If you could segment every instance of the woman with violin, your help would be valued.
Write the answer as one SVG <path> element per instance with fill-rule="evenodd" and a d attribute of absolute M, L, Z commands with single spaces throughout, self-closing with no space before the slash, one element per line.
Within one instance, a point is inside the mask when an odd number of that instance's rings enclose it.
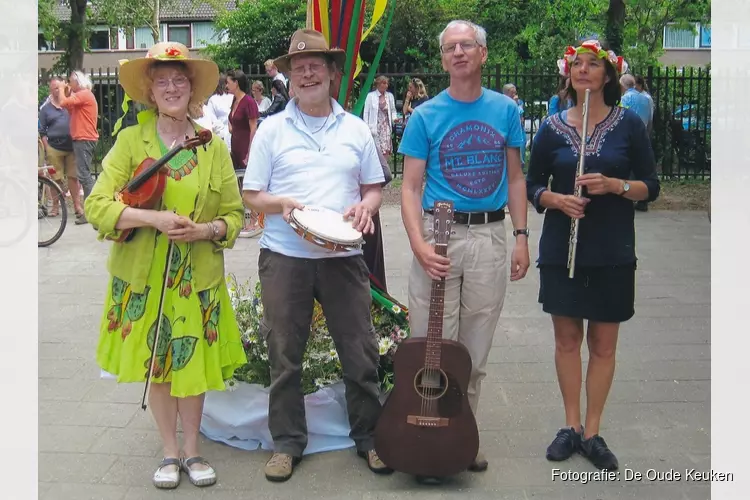
<path fill-rule="evenodd" d="M 103 162 L 103 170 L 85 204 L 85 213 L 101 240 L 114 241 L 107 266 L 110 273 L 96 355 L 100 368 L 116 377 L 119 383 L 145 382 L 142 409 L 149 404 L 163 442 L 164 456 L 152 478 L 156 488 L 176 488 L 183 472 L 196 487 L 216 483 L 216 470 L 198 453 L 198 435 L 206 390 L 225 390 L 225 380 L 247 362 L 224 276 L 224 250 L 233 247 L 243 222 L 243 205 L 229 152 L 221 138 L 197 125 L 189 114 L 190 106 L 201 103 L 214 92 L 220 73 L 215 63 L 191 58 L 186 46 L 171 41 L 153 45 L 146 57 L 124 63 L 120 73 L 122 87 L 131 98 L 154 109 L 148 120 L 122 131 Z M 178 416 L 184 436 L 181 449 L 178 444 L 177 431 Z"/>

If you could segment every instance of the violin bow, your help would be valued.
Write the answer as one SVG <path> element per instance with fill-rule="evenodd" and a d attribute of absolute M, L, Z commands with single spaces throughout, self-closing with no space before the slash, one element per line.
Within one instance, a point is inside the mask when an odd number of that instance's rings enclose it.
<path fill-rule="evenodd" d="M 172 258 L 174 247 L 174 241 L 170 238 L 167 255 L 167 262 L 165 268 L 162 291 L 161 292 L 158 310 L 156 331 L 152 349 L 152 353 L 147 374 L 142 401 L 141 408 L 145 411 L 148 405 L 147 401 L 150 393 L 151 381 L 160 337 L 164 302 L 168 280 L 171 269 Z"/>

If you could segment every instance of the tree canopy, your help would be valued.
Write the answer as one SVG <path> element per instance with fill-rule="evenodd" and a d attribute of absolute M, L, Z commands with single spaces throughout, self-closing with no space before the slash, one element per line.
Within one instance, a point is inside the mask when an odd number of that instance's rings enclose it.
<path fill-rule="evenodd" d="M 710 0 L 503 0 L 388 0 L 397 2 L 395 15 L 381 63 L 412 64 L 427 70 L 440 68 L 438 35 L 451 19 L 471 19 L 488 31 L 489 64 L 515 65 L 539 64 L 553 67 L 565 47 L 590 36 L 595 36 L 621 51 L 631 64 L 640 67 L 656 63 L 663 53 L 662 42 L 664 27 L 671 22 L 686 27 L 692 22 L 710 22 Z M 193 0 L 195 4 L 204 3 L 212 5 L 219 13 L 216 19 L 217 29 L 228 36 L 229 42 L 210 46 L 205 51 L 222 67 L 257 64 L 286 52 L 291 34 L 305 24 L 306 0 L 258 0 L 238 2 L 235 10 L 225 11 L 223 0 Z M 158 39 L 158 10 L 177 0 L 64 0 L 72 9 L 71 23 L 61 25 L 54 17 L 54 5 L 60 0 L 38 0 L 39 25 L 48 40 L 61 35 L 68 39 L 66 55 L 60 64 L 68 69 L 80 67 L 86 47 L 87 27 L 94 18 L 97 22 L 124 28 L 149 26 Z M 365 64 L 372 60 L 382 36 L 384 22 L 381 22 L 361 45 L 360 53 Z M 364 26 L 369 26 L 374 2 L 368 2 Z"/>

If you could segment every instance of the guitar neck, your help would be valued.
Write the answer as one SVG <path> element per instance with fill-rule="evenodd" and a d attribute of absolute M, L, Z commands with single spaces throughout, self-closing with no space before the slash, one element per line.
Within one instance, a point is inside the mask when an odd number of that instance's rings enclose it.
<path fill-rule="evenodd" d="M 445 278 L 438 280 L 432 280 L 429 314 L 426 348 L 426 367 L 439 369 L 441 365 L 441 349 L 442 341 L 445 287 Z M 435 245 L 435 251 L 438 255 L 447 256 L 447 245 L 438 245 Z"/>

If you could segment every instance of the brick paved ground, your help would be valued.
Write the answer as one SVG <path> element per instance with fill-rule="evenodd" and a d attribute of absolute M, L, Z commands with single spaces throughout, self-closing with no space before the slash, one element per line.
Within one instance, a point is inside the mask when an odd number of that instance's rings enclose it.
<path fill-rule="evenodd" d="M 139 409 L 142 385 L 120 386 L 100 378 L 94 354 L 106 280 L 105 264 L 108 244 L 97 242 L 91 227 L 70 225 L 62 239 L 50 248 L 39 249 L 39 465 L 40 499 L 111 500 L 172 497 L 217 499 L 252 498 L 312 498 L 397 499 L 409 494 L 411 498 L 546 499 L 701 499 L 710 498 L 710 484 L 654 481 L 565 484 L 551 480 L 553 466 L 544 459 L 544 450 L 564 418 L 555 376 L 551 324 L 536 302 L 538 276 L 534 268 L 522 283 L 509 285 L 505 307 L 492 349 L 479 417 L 483 447 L 491 463 L 484 474 L 464 474 L 438 489 L 421 487 L 399 473 L 385 478 L 372 475 L 351 449 L 308 457 L 287 484 L 269 484 L 261 474 L 268 452 L 245 452 L 204 440 L 201 451 L 218 468 L 219 482 L 203 492 L 184 479 L 177 492 L 160 492 L 151 487 L 150 478 L 161 456 L 158 434 L 150 416 Z M 620 459 L 621 467 L 640 471 L 710 469 L 710 227 L 704 213 L 660 212 L 637 213 L 639 263 L 636 317 L 622 328 L 618 353 L 618 365 L 601 432 Z M 408 247 L 397 207 L 385 207 L 383 217 L 390 293 L 405 300 L 409 262 Z M 241 240 L 228 255 L 228 270 L 242 280 L 256 277 L 257 239 Z M 531 250 L 534 259 L 542 217 L 530 212 L 530 226 L 534 231 Z M 578 456 L 559 466 L 576 471 L 595 470 Z"/>

